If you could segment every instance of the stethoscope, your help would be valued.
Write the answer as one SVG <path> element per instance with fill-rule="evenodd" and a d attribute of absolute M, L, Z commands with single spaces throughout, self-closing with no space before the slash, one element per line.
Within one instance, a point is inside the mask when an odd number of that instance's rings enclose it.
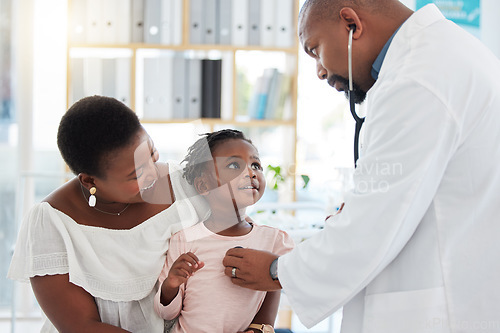
<path fill-rule="evenodd" d="M 353 33 L 356 29 L 356 25 L 350 25 L 349 39 L 348 44 L 348 74 L 349 78 L 348 97 L 350 106 L 350 110 L 353 117 L 356 123 L 355 129 L 354 144 L 354 159 L 355 167 L 359 156 L 359 137 L 361 128 L 363 123 L 365 119 L 358 116 L 355 110 L 355 104 L 353 94 L 352 64 L 352 45 Z"/>

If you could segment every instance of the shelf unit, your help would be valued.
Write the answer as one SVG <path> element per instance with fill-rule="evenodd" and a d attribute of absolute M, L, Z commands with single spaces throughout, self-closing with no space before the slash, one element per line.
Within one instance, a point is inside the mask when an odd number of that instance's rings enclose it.
<path fill-rule="evenodd" d="M 223 127 L 234 127 L 242 130 L 263 128 L 261 129 L 284 128 L 291 136 L 283 139 L 281 143 L 287 155 L 283 159 L 283 166 L 287 169 L 289 174 L 295 175 L 297 127 L 297 111 L 298 61 L 297 20 L 299 8 L 299 0 L 290 0 L 293 4 L 293 16 L 291 20 L 293 24 L 293 42 L 291 47 L 265 47 L 252 45 L 246 46 L 223 45 L 217 44 L 191 44 L 189 35 L 190 29 L 190 0 L 182 0 L 182 32 L 181 43 L 177 45 L 138 43 L 116 44 L 76 43 L 71 39 L 72 32 L 68 31 L 67 64 L 67 104 L 68 108 L 74 101 L 71 96 L 72 92 L 73 76 L 71 63 L 72 53 L 76 51 L 95 50 L 106 53 L 115 50 L 126 50 L 130 55 L 130 66 L 129 70 L 130 80 L 128 105 L 134 110 L 140 109 L 140 102 L 137 97 L 137 88 L 141 83 L 138 78 L 138 70 L 139 53 L 144 50 L 157 50 L 162 51 L 166 50 L 180 52 L 219 52 L 224 55 L 224 59 L 231 61 L 229 77 L 224 77 L 225 80 L 230 80 L 231 92 L 223 89 L 222 95 L 229 94 L 227 100 L 230 100 L 229 113 L 223 114 L 221 118 L 201 118 L 195 120 L 200 124 L 204 125 L 211 131 Z M 290 79 L 290 87 L 287 106 L 288 117 L 284 119 L 242 119 L 238 114 L 238 92 L 240 88 L 238 84 L 238 58 L 241 52 L 253 52 L 258 50 L 264 54 L 270 53 L 281 54 L 287 59 L 286 72 Z M 191 122 L 195 119 L 140 119 L 144 124 L 165 125 L 185 124 Z M 291 177 L 290 191 L 291 195 L 284 200 L 295 200 L 295 177 Z M 68 0 L 69 23 L 67 27 L 72 27 L 71 21 L 72 15 L 72 5 L 76 0 Z M 262 0 L 262 7 L 271 2 Z M 255 137 L 249 136 L 255 141 Z"/>

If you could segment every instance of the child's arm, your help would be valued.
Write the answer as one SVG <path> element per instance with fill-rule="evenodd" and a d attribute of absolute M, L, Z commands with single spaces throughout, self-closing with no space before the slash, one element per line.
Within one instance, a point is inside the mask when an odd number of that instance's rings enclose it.
<path fill-rule="evenodd" d="M 279 306 L 281 293 L 279 289 L 274 291 L 268 291 L 262 304 L 259 310 L 253 319 L 251 323 L 262 325 L 262 324 L 274 326 Z M 285 232 L 281 230 L 278 230 L 275 241 L 273 252 L 278 255 L 282 255 L 292 250 L 294 243 L 292 238 Z M 262 332 L 259 330 L 251 328 L 247 328 L 244 332 L 237 332 L 240 333 L 245 333 Z"/>
<path fill-rule="evenodd" d="M 264 324 L 274 326 L 278 310 L 280 299 L 280 291 L 270 291 L 272 292 L 267 292 L 266 296 L 261 307 L 255 316 L 252 321 L 253 324 L 260 324 L 258 325 Z M 237 332 L 240 333 L 247 333 L 260 332 L 262 331 L 250 328 L 246 328 L 245 332 Z"/>
<path fill-rule="evenodd" d="M 183 282 L 176 281 L 176 280 L 186 281 L 190 274 L 204 266 L 192 253 L 185 253 L 180 255 L 173 263 L 171 248 L 167 256 L 167 261 L 159 277 L 160 288 L 155 296 L 154 303 L 154 308 L 157 314 L 162 318 L 168 320 L 174 319 L 179 315 L 182 308 L 182 292 L 178 289 Z M 189 275 L 179 278 L 178 275 L 183 275 L 183 266 L 187 266 L 188 270 L 184 271 L 186 275 L 189 271 Z M 194 267 L 197 263 L 197 268 Z"/>

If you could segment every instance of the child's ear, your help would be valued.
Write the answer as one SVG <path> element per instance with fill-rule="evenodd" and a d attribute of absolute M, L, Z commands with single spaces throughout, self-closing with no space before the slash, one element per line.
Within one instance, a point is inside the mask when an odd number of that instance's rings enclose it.
<path fill-rule="evenodd" d="M 194 184 L 193 184 L 197 192 L 201 195 L 208 195 L 209 189 L 209 187 L 206 179 L 203 174 L 200 176 L 195 178 L 194 180 Z"/>

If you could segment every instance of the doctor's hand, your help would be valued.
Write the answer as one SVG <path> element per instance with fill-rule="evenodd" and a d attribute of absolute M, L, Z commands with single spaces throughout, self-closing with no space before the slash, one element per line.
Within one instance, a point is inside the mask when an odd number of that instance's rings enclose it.
<path fill-rule="evenodd" d="M 270 273 L 270 265 L 278 256 L 269 252 L 251 249 L 237 248 L 232 248 L 227 251 L 222 263 L 225 267 L 225 275 L 231 278 L 231 280 L 234 284 L 251 289 L 265 291 L 269 291 L 278 290 L 282 288 L 278 280 L 272 280 Z"/>

